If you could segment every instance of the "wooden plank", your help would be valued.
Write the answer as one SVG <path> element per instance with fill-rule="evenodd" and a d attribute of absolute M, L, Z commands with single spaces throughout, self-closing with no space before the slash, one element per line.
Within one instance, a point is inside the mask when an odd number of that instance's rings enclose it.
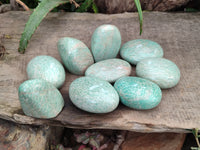
<path fill-rule="evenodd" d="M 121 146 L 121 150 L 160 150 L 181 150 L 183 146 L 183 144 L 185 140 L 186 134 L 182 133 L 142 133 L 132 132 L 128 132 L 126 136 L 124 141 Z"/>
<path fill-rule="evenodd" d="M 61 128 L 60 130 L 54 127 L 44 126 L 37 127 L 28 125 L 20 125 L 7 121 L 0 119 L 0 149 L 3 150 L 12 150 L 16 149 L 21 150 L 31 150 L 29 149 L 36 150 L 44 150 L 48 149 L 48 148 L 51 143 L 51 141 L 55 141 L 56 145 L 57 144 L 59 139 L 61 139 L 60 136 Z"/>
<path fill-rule="evenodd" d="M 1 118 L 24 124 L 34 124 L 38 125 L 45 124 L 63 126 L 77 128 L 93 128 L 118 129 L 145 132 L 188 132 L 184 129 L 200 128 L 200 82 L 199 78 L 200 72 L 200 44 L 199 40 L 200 32 L 200 13 L 174 13 L 144 12 L 144 33 L 139 37 L 139 28 L 138 17 L 136 13 L 129 13 L 110 15 L 82 13 L 50 13 L 41 24 L 32 38 L 28 46 L 27 51 L 24 55 L 17 52 L 20 36 L 24 28 L 26 22 L 29 16 L 29 12 L 8 12 L 0 15 L 0 36 L 5 35 L 2 43 L 5 48 L 7 53 L 2 61 L 0 59 L 0 116 Z M 149 39 L 160 43 L 164 50 L 164 57 L 171 60 L 177 64 L 181 72 L 181 79 L 179 84 L 175 87 L 167 90 L 163 90 L 163 96 L 162 101 L 157 108 L 151 110 L 141 111 L 130 109 L 121 104 L 114 112 L 107 114 L 93 114 L 82 111 L 78 109 L 70 102 L 68 94 L 68 88 L 71 82 L 78 77 L 67 72 L 65 85 L 61 88 L 61 92 L 65 100 L 65 106 L 62 112 L 56 118 L 47 120 L 43 119 L 35 119 L 24 115 L 20 107 L 17 91 L 20 84 L 27 79 L 26 72 L 26 65 L 32 58 L 38 55 L 50 55 L 60 60 L 57 49 L 57 42 L 59 38 L 67 36 L 76 38 L 83 41 L 89 48 L 92 33 L 99 25 L 108 23 L 113 24 L 117 26 L 121 32 L 122 38 L 122 43 L 138 38 Z M 135 76 L 135 66 L 133 66 L 132 76 Z"/>

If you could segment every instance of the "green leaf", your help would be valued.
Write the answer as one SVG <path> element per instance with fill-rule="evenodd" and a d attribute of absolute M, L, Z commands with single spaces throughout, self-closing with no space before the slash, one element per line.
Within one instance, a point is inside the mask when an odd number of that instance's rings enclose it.
<path fill-rule="evenodd" d="M 61 4 L 63 4 L 69 2 L 69 0 L 42 0 L 34 11 L 31 15 L 26 25 L 23 33 L 20 40 L 20 43 L 18 51 L 21 53 L 24 53 L 28 43 L 31 38 L 32 35 L 43 19 L 48 13 L 50 11 L 57 6 Z"/>
<path fill-rule="evenodd" d="M 77 12 L 87 12 L 88 9 L 92 6 L 93 0 L 85 0 L 76 11 Z"/>
<path fill-rule="evenodd" d="M 192 130 L 192 132 L 196 139 L 197 137 L 198 139 L 198 129 L 196 128 Z"/>
<path fill-rule="evenodd" d="M 98 13 L 99 12 L 97 7 L 94 1 L 95 0 L 93 0 L 92 9 L 94 12 L 94 13 Z"/>
<path fill-rule="evenodd" d="M 100 146 L 97 141 L 94 140 L 94 138 L 90 138 L 89 143 L 91 146 L 97 148 L 95 149 L 99 149 Z"/>
<path fill-rule="evenodd" d="M 142 30 L 143 20 L 142 8 L 141 7 L 140 0 L 134 0 L 136 6 L 138 11 L 140 23 L 140 36 L 142 34 Z"/>
<path fill-rule="evenodd" d="M 89 132 L 84 132 L 86 133 L 76 134 L 76 136 L 75 134 L 76 140 L 78 143 L 82 143 L 83 141 L 83 144 L 87 144 L 89 142 L 89 138 L 90 134 Z"/>
<path fill-rule="evenodd" d="M 200 11 L 200 10 L 193 8 L 185 8 L 184 11 L 187 12 L 196 12 Z"/>
<path fill-rule="evenodd" d="M 191 147 L 191 150 L 200 150 L 200 148 L 198 147 Z"/>

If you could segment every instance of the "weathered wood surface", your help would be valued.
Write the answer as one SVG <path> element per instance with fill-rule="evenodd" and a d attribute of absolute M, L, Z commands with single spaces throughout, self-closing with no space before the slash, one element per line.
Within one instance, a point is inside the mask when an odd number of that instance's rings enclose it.
<path fill-rule="evenodd" d="M 181 150 L 183 146 L 183 144 L 185 140 L 186 134 L 182 133 L 142 133 L 132 132 L 128 132 L 125 138 L 125 140 L 122 144 L 121 146 L 121 150 Z"/>
<path fill-rule="evenodd" d="M 0 62 L 0 117 L 12 121 L 23 124 L 34 124 L 38 125 L 45 124 L 63 126 L 77 128 L 95 128 L 116 129 L 129 130 L 143 132 L 186 132 L 185 129 L 200 128 L 200 81 L 199 77 L 200 73 L 200 13 L 161 13 L 155 12 L 144 13 L 144 33 L 139 37 L 139 26 L 137 14 L 129 13 L 113 15 L 64 13 L 54 13 L 49 15 L 41 24 L 32 38 L 24 55 L 17 52 L 20 36 L 23 30 L 29 15 L 27 12 L 8 12 L 0 15 L 0 36 L 4 35 L 2 43 L 6 49 L 7 54 Z M 60 60 L 57 49 L 57 42 L 59 38 L 66 36 L 73 37 L 83 41 L 90 47 L 90 39 L 92 34 L 96 27 L 106 23 L 115 24 L 121 32 L 122 38 L 122 44 L 133 39 L 140 38 L 149 39 L 160 43 L 164 50 L 164 57 L 171 60 L 177 64 L 181 72 L 181 79 L 179 84 L 174 88 L 167 90 L 163 90 L 163 96 L 162 101 L 158 107 L 154 109 L 145 111 L 132 110 L 126 107 L 121 104 L 114 112 L 107 114 L 91 114 L 80 110 L 73 106 L 68 97 L 68 88 L 71 82 L 79 76 L 72 75 L 66 72 L 66 80 L 65 85 L 60 89 L 65 99 L 65 106 L 62 112 L 56 118 L 48 120 L 42 119 L 35 119 L 24 115 L 20 107 L 17 91 L 20 84 L 27 79 L 26 72 L 26 65 L 32 58 L 38 55 L 50 55 Z M 134 65 L 132 75 L 135 75 L 135 68 Z"/>
<path fill-rule="evenodd" d="M 44 126 L 38 127 L 26 125 L 17 125 L 14 123 L 0 119 L 0 149 L 3 150 L 43 150 L 47 149 L 53 139 L 55 142 L 55 138 L 58 139 L 61 137 L 57 136 L 56 131 L 60 131 L 55 129 L 57 128 L 51 128 L 47 126 L 46 127 Z M 58 143 L 57 140 L 56 143 Z M 52 139 L 50 138 L 53 137 Z"/>

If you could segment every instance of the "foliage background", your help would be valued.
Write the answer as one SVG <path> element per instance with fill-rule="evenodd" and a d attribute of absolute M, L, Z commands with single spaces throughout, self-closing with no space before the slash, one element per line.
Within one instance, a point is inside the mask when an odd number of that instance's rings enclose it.
<path fill-rule="evenodd" d="M 63 11 L 72 12 L 77 12 L 75 11 L 82 12 L 94 12 L 92 8 L 91 3 L 91 1 L 93 2 L 93 0 L 81 0 L 75 0 L 77 3 L 81 5 L 83 2 L 87 1 L 87 3 L 91 5 L 90 6 L 88 4 L 86 9 L 85 8 L 81 8 L 81 10 L 79 9 L 77 10 L 74 5 L 72 5 L 68 3 L 57 7 L 58 8 L 53 9 L 53 12 Z M 175 11 L 184 11 L 189 12 L 200 11 L 200 0 L 192 0 L 186 5 L 176 9 Z M 20 0 L 23 2 L 30 8 L 33 9 L 37 6 L 40 1 L 43 1 L 41 0 Z M 7 4 L 11 1 L 9 0 L 0 0 L 0 5 L 3 4 Z"/>
<path fill-rule="evenodd" d="M 98 13 L 98 9 L 95 4 L 94 1 L 95 0 L 74 0 L 82 7 L 77 8 L 73 5 L 69 3 L 67 3 L 63 5 L 61 5 L 53 9 L 52 12 L 64 11 L 69 12 L 91 12 Z M 23 2 L 30 8 L 33 9 L 37 7 L 37 5 L 43 0 L 20 0 Z M 10 3 L 10 0 L 0 0 L 1 4 L 6 4 Z"/>

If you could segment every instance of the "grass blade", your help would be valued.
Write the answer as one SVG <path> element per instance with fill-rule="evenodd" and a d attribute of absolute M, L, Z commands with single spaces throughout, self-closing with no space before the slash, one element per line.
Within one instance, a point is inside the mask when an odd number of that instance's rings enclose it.
<path fill-rule="evenodd" d="M 69 2 L 69 0 L 42 0 L 41 2 L 34 11 L 31 15 L 25 27 L 24 32 L 23 32 L 20 40 L 20 44 L 18 50 L 20 53 L 24 53 L 28 43 L 31 38 L 32 35 L 43 19 L 48 13 L 50 11 L 57 6 L 61 4 L 63 4 Z"/>
<path fill-rule="evenodd" d="M 141 7 L 140 0 L 134 0 L 136 6 L 138 11 L 140 24 L 140 36 L 142 33 L 143 19 L 142 8 Z"/>
<path fill-rule="evenodd" d="M 94 13 L 98 13 L 99 12 L 97 7 L 94 1 L 95 0 L 93 0 L 92 9 L 94 12 Z"/>

